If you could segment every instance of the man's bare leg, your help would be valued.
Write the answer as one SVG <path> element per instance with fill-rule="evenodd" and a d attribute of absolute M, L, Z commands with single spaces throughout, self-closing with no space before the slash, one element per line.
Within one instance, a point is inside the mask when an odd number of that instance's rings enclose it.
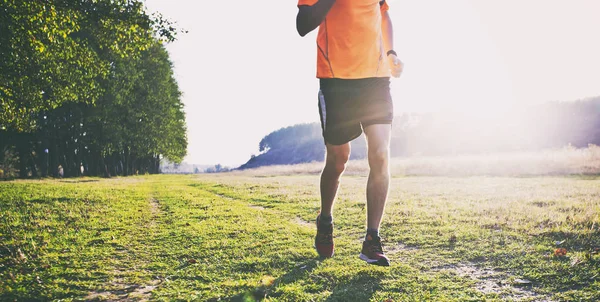
<path fill-rule="evenodd" d="M 338 146 L 326 144 L 327 151 L 325 167 L 322 172 L 321 177 L 320 189 L 321 193 L 321 212 L 317 219 L 317 234 L 315 238 L 315 247 L 319 255 L 323 258 L 328 258 L 333 256 L 334 252 L 333 234 L 332 213 L 332 209 L 339 185 L 341 176 L 344 170 L 350 154 L 350 143 Z"/>
<path fill-rule="evenodd" d="M 391 126 L 388 124 L 377 124 L 365 127 L 364 131 L 366 135 L 368 147 L 368 159 L 370 170 L 367 186 L 367 230 L 361 253 L 358 257 L 368 263 L 383 266 L 390 266 L 389 260 L 385 255 L 383 251 L 379 234 L 379 228 L 382 218 L 387 197 L 390 179 L 389 164 L 389 148 L 391 132 Z"/>
<path fill-rule="evenodd" d="M 321 211 L 322 215 L 331 216 L 334 202 L 340 182 L 340 178 L 344 171 L 350 155 L 350 142 L 343 145 L 336 145 L 326 144 L 326 162 L 321 175 L 320 183 L 321 205 Z"/>
<path fill-rule="evenodd" d="M 389 164 L 391 125 L 387 124 L 376 124 L 368 126 L 364 129 L 367 140 L 368 148 L 368 159 L 370 170 L 367 186 L 367 229 L 378 230 L 381 222 L 388 193 L 389 183 L 390 179 Z"/>

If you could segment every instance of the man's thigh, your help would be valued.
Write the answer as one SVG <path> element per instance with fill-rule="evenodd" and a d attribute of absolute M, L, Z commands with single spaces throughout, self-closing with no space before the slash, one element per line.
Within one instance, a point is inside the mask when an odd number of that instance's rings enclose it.
<path fill-rule="evenodd" d="M 391 137 L 391 124 L 372 124 L 364 128 L 364 132 L 366 137 L 369 152 L 374 151 L 382 151 L 381 149 L 389 150 Z"/>
<path fill-rule="evenodd" d="M 326 143 L 338 145 L 344 144 L 356 138 L 362 133 L 364 128 L 377 124 L 391 124 L 393 120 L 393 104 L 390 93 L 389 78 L 369 78 L 365 79 L 320 79 L 321 88 L 319 94 L 319 107 L 323 134 Z"/>
<path fill-rule="evenodd" d="M 360 116 L 359 114 L 360 110 L 359 104 L 357 100 L 357 89 L 353 87 L 349 81 L 338 79 L 322 79 L 319 94 L 319 110 L 324 140 L 326 144 L 337 145 L 342 145 L 347 143 L 359 136 L 362 132 Z"/>

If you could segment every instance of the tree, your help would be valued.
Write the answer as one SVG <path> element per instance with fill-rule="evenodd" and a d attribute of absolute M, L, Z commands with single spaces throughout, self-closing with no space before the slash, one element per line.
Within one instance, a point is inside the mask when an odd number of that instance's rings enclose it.
<path fill-rule="evenodd" d="M 162 43 L 174 40 L 178 32 L 169 21 L 158 15 L 151 17 L 144 12 L 142 2 L 137 0 L 65 0 L 31 1 L 3 0 L 0 6 L 0 105 L 0 148 L 5 149 L 15 146 L 19 157 L 19 168 L 21 177 L 38 174 L 38 170 L 56 176 L 59 164 L 64 168 L 65 176 L 78 176 L 83 166 L 87 174 L 130 174 L 134 172 L 158 172 L 158 162 L 163 155 L 177 162 L 183 158 L 187 144 L 184 115 L 178 88 L 172 74 L 172 67 Z"/>

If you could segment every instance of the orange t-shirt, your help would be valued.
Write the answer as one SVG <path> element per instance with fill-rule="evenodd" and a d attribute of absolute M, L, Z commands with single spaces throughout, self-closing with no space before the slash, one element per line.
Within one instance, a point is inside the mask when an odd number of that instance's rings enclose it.
<path fill-rule="evenodd" d="M 384 48 L 382 34 L 382 13 L 389 9 L 386 1 L 374 0 L 337 0 L 332 6 L 325 19 L 320 25 L 317 40 L 318 51 L 317 60 L 317 78 L 329 78 L 356 79 L 376 77 L 391 77 L 390 69 Z M 315 4 L 319 0 L 298 0 L 298 6 Z"/>

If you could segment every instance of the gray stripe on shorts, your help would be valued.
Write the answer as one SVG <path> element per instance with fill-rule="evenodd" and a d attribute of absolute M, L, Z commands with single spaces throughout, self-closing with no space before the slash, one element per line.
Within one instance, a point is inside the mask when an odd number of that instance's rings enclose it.
<path fill-rule="evenodd" d="M 321 90 L 319 90 L 319 98 L 321 114 L 321 119 L 323 130 L 325 130 L 326 126 L 326 106 L 324 96 Z"/>

